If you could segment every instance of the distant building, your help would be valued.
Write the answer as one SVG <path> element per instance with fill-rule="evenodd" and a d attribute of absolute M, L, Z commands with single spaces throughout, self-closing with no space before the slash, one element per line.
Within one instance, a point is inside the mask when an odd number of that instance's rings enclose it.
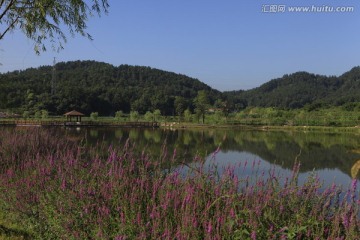
<path fill-rule="evenodd" d="M 69 112 L 64 114 L 64 116 L 66 116 L 67 121 L 70 122 L 81 122 L 81 118 L 86 115 L 83 115 L 85 114 L 79 112 L 75 110 L 73 110 Z"/>

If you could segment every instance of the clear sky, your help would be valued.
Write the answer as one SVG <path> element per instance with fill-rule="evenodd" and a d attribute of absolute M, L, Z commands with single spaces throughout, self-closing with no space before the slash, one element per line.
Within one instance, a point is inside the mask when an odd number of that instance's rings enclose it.
<path fill-rule="evenodd" d="M 65 49 L 58 53 L 50 49 L 38 57 L 33 50 L 33 43 L 17 31 L 9 34 L 0 43 L 0 72 L 24 69 L 44 65 L 51 65 L 55 56 L 57 61 L 86 60 L 96 60 L 116 65 L 125 64 L 147 66 L 183 74 L 196 78 L 219 90 L 236 90 L 256 87 L 274 78 L 298 71 L 305 71 L 326 75 L 339 75 L 360 64 L 360 1 L 356 0 L 197 0 L 109 0 L 110 6 L 109 14 L 100 18 L 90 18 L 88 32 L 93 36 L 94 42 L 80 36 L 73 38 L 69 35 Z M 301 7 L 319 7 L 311 12 L 291 12 L 289 8 L 294 6 Z M 353 7 L 353 12 L 336 12 L 336 7 Z M 329 12 L 330 6 L 334 12 Z"/>

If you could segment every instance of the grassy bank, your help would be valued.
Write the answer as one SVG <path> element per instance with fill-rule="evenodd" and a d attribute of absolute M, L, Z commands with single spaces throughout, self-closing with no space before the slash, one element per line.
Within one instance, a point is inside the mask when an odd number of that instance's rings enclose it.
<path fill-rule="evenodd" d="M 357 126 L 353 127 L 345 127 L 323 126 L 294 126 L 284 125 L 280 126 L 274 125 L 255 125 L 233 124 L 222 123 L 214 124 L 200 124 L 196 123 L 176 122 L 167 122 L 169 123 L 164 123 L 160 126 L 164 128 L 179 129 L 208 129 L 217 128 L 232 129 L 255 130 L 278 131 L 309 131 L 332 132 L 345 132 L 360 133 L 360 127 Z"/>
<path fill-rule="evenodd" d="M 81 119 L 85 121 L 97 121 L 109 123 L 118 122 L 132 122 L 141 121 L 150 122 L 154 121 L 164 123 L 180 123 L 189 125 L 202 123 L 202 124 L 215 126 L 222 125 L 262 126 L 307 126 L 330 127 L 353 127 L 360 126 L 360 112 L 358 107 L 324 106 L 321 107 L 310 106 L 299 109 L 281 109 L 270 107 L 266 108 L 262 107 L 248 107 L 242 110 L 235 112 L 229 112 L 224 109 L 210 109 L 204 114 L 204 123 L 201 115 L 193 113 L 189 110 L 183 112 L 179 115 L 168 116 L 162 115 L 160 110 L 148 111 L 144 114 L 139 114 L 136 110 L 129 113 L 124 113 L 120 111 L 113 113 L 113 116 L 101 116 L 96 112 L 91 113 Z M 25 114 L 21 114 L 15 115 L 26 120 L 57 121 L 65 121 L 64 116 L 50 116 L 46 110 L 41 110 L 31 115 Z M 13 118 L 6 119 L 0 117 L 0 121 L 13 120 Z M 4 113 L 5 116 L 15 116 L 11 112 L 9 113 Z"/>
<path fill-rule="evenodd" d="M 334 185 L 324 190 L 316 176 L 310 177 L 304 185 L 297 185 L 297 178 L 300 164 L 296 163 L 291 176 L 280 176 L 274 171 L 260 172 L 257 162 L 243 162 L 238 168 L 244 168 L 248 164 L 252 165 L 253 175 L 235 176 L 233 167 L 226 168 L 224 175 L 218 176 L 214 171 L 204 168 L 202 159 L 194 156 L 194 165 L 180 164 L 176 152 L 168 153 L 164 145 L 162 156 L 155 158 L 145 154 L 137 154 L 133 145 L 129 142 L 118 148 L 99 146 L 86 148 L 76 142 L 70 142 L 51 132 L 38 129 L 18 131 L 5 130 L 0 137 L 1 144 L 0 155 L 1 172 L 0 179 L 0 212 L 7 213 L 1 216 L 7 220 L 0 222 L 0 236 L 23 236 L 32 239 L 202 239 L 356 239 L 360 233 L 359 204 L 357 181 L 353 181 L 349 189 L 341 189 Z"/>

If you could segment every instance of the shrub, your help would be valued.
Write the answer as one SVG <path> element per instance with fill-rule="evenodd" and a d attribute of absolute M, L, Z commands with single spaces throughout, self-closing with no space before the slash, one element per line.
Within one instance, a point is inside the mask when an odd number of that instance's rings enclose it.
<path fill-rule="evenodd" d="M 28 111 L 24 111 L 22 115 L 22 117 L 26 119 L 30 117 L 30 112 Z"/>
<path fill-rule="evenodd" d="M 159 121 L 161 117 L 161 111 L 159 109 L 155 109 L 154 114 L 153 112 L 154 116 L 154 119 L 155 121 Z"/>
<path fill-rule="evenodd" d="M 41 117 L 41 111 L 36 111 L 34 115 L 35 120 L 36 119 L 40 119 Z"/>
<path fill-rule="evenodd" d="M 153 113 L 152 113 L 149 111 L 147 111 L 144 116 L 145 120 L 148 121 L 153 121 L 154 120 L 154 116 Z"/>
<path fill-rule="evenodd" d="M 98 118 L 98 112 L 92 112 L 90 115 L 91 120 L 97 120 Z"/>
<path fill-rule="evenodd" d="M 130 120 L 133 121 L 138 121 L 139 119 L 139 113 L 136 111 L 131 111 L 130 114 Z"/>
<path fill-rule="evenodd" d="M 47 119 L 49 115 L 48 111 L 46 110 L 41 110 L 41 118 L 43 119 Z"/>
<path fill-rule="evenodd" d="M 115 114 L 115 119 L 117 120 L 121 120 L 123 116 L 124 115 L 122 111 L 117 111 Z"/>

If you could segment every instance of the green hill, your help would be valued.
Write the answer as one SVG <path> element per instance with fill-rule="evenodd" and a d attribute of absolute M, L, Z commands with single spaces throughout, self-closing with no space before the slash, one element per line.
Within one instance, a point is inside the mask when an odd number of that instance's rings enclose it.
<path fill-rule="evenodd" d="M 187 106 L 192 108 L 193 101 L 199 90 L 206 90 L 212 103 L 222 94 L 196 79 L 185 76 L 148 67 L 121 65 L 117 67 L 106 63 L 91 61 L 75 61 L 73 62 L 63 62 L 56 64 L 55 78 L 56 82 L 55 93 L 51 95 L 52 66 L 43 66 L 36 69 L 32 68 L 22 71 L 9 72 L 0 75 L 0 109 L 5 109 L 17 112 L 28 111 L 33 112 L 44 108 L 53 114 L 61 114 L 72 109 L 76 109 L 85 113 L 97 112 L 101 115 L 112 115 L 117 111 L 129 112 L 131 110 L 135 110 L 141 113 L 151 110 L 160 109 L 163 114 L 170 115 L 174 114 L 174 100 L 177 95 L 185 98 Z"/>
<path fill-rule="evenodd" d="M 175 115 L 174 101 L 177 96 L 184 97 L 186 108 L 194 109 L 193 102 L 199 90 L 205 90 L 209 97 L 210 103 L 216 107 L 222 106 L 226 98 L 226 107 L 231 111 L 235 111 L 249 107 L 274 107 L 284 109 L 293 109 L 306 107 L 310 109 L 326 106 L 336 106 L 343 105 L 350 111 L 353 107 L 355 102 L 360 102 L 360 67 L 356 67 L 338 77 L 313 74 L 306 72 L 299 72 L 291 74 L 269 81 L 254 89 L 224 92 L 213 89 L 199 80 L 178 74 L 148 67 L 124 65 L 116 67 L 110 64 L 93 61 L 71 61 L 56 64 L 55 78 L 56 82 L 53 94 L 51 85 L 53 72 L 53 66 L 42 66 L 38 68 L 31 68 L 21 71 L 16 71 L 0 74 L 0 111 L 9 111 L 20 114 L 28 110 L 30 114 L 43 109 L 53 114 L 60 115 L 69 110 L 76 109 L 85 113 L 97 112 L 101 115 L 111 115 L 120 110 L 126 113 L 135 110 L 141 113 L 158 109 L 165 115 Z"/>
<path fill-rule="evenodd" d="M 274 79 L 256 88 L 250 90 L 244 91 L 243 90 L 226 92 L 224 94 L 236 104 L 243 106 L 272 107 L 287 109 L 301 108 L 307 105 L 339 105 L 348 104 L 352 102 L 360 102 L 360 67 L 356 67 L 349 71 L 338 77 L 334 76 L 327 76 L 312 74 L 305 72 L 299 72 Z"/>

